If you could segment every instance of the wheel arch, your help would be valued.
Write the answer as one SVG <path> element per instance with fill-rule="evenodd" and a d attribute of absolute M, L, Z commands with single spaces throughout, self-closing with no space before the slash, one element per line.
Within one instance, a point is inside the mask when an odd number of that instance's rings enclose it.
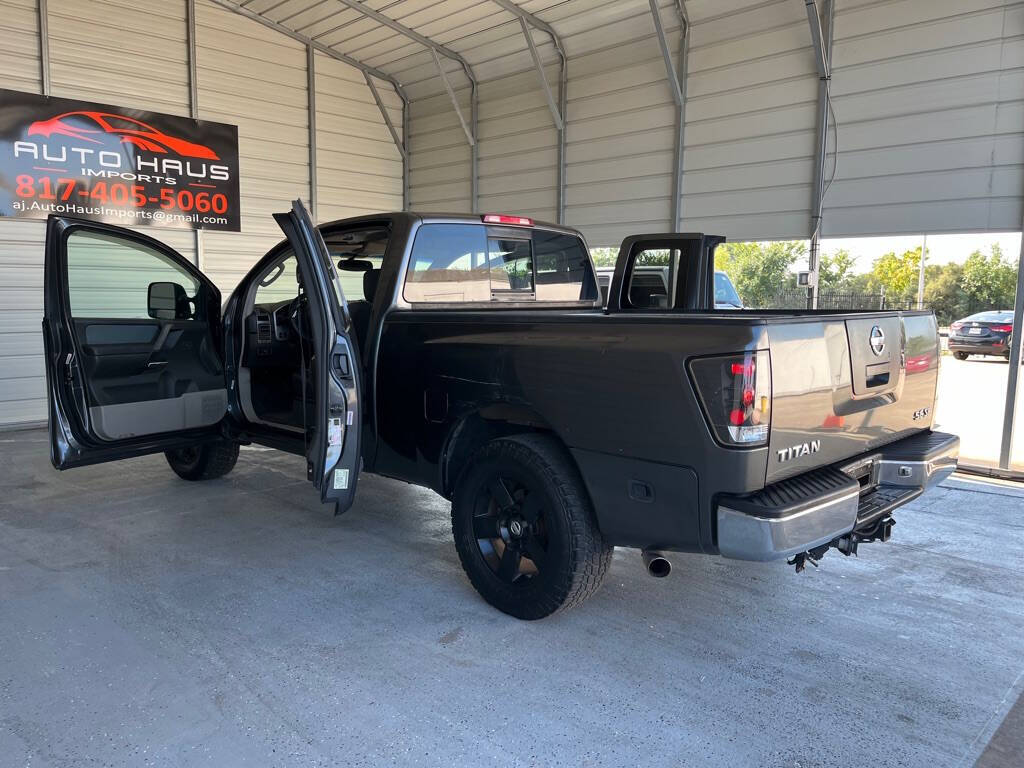
<path fill-rule="evenodd" d="M 495 439 L 520 434 L 546 434 L 557 440 L 566 450 L 566 455 L 575 465 L 575 460 L 565 444 L 548 421 L 532 407 L 524 404 L 492 403 L 466 413 L 454 421 L 446 437 L 439 467 L 439 489 L 443 496 L 450 499 L 460 475 L 472 455 L 485 444 Z"/>

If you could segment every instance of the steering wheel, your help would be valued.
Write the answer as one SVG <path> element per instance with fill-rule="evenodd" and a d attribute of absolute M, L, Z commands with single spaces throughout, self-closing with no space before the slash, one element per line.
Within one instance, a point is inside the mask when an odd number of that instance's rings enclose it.
<path fill-rule="evenodd" d="M 300 294 L 289 303 L 287 316 L 289 324 L 297 336 L 306 341 L 312 341 L 311 336 L 307 329 L 305 318 L 308 307 L 308 301 L 304 294 Z"/>

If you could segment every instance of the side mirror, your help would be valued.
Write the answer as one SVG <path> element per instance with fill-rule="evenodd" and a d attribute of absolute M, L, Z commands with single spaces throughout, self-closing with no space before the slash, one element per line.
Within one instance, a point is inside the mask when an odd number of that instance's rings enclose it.
<path fill-rule="evenodd" d="M 191 304 L 183 286 L 172 282 L 155 282 L 149 284 L 147 305 L 150 318 L 165 320 L 180 320 L 193 318 Z"/>

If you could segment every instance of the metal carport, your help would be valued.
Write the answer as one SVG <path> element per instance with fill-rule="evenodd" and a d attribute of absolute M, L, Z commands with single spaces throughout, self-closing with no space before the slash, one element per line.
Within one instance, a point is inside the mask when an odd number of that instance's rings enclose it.
<path fill-rule="evenodd" d="M 148 5 L 123 0 L 6 0 L 0 28 L 9 44 L 0 53 L 0 86 L 115 101 L 239 124 L 243 157 L 243 232 L 192 235 L 167 229 L 159 233 L 230 288 L 276 236 L 268 214 L 297 193 L 309 198 L 321 220 L 377 209 L 508 211 L 579 226 L 593 246 L 613 246 L 629 232 L 674 229 L 722 232 L 734 240 L 801 238 L 828 236 L 1020 230 L 1024 198 L 1024 3 L 993 0 L 534 0 L 186 0 Z M 43 416 L 41 351 L 36 340 L 41 297 L 41 228 L 33 222 L 0 222 L 5 324 L 0 336 L 0 424 L 39 421 Z"/>

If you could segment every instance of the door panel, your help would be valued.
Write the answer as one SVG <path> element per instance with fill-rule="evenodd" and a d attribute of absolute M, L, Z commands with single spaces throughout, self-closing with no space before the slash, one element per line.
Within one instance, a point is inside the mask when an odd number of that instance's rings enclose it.
<path fill-rule="evenodd" d="M 290 213 L 275 214 L 275 218 L 291 243 L 308 303 L 313 346 L 312 372 L 316 402 L 307 454 L 308 476 L 321 493 L 322 502 L 335 504 L 335 515 L 346 511 L 353 503 L 357 479 L 361 466 L 361 364 L 345 296 L 332 261 L 323 239 L 300 201 L 296 200 Z"/>
<path fill-rule="evenodd" d="M 52 218 L 48 221 L 45 284 L 44 334 L 46 338 L 48 387 L 51 404 L 51 443 L 53 463 L 60 468 L 164 450 L 217 436 L 228 405 L 223 361 L 219 291 L 199 271 L 172 250 L 150 238 L 112 226 L 69 219 Z M 170 304 L 162 303 L 154 286 L 172 289 Z"/>

